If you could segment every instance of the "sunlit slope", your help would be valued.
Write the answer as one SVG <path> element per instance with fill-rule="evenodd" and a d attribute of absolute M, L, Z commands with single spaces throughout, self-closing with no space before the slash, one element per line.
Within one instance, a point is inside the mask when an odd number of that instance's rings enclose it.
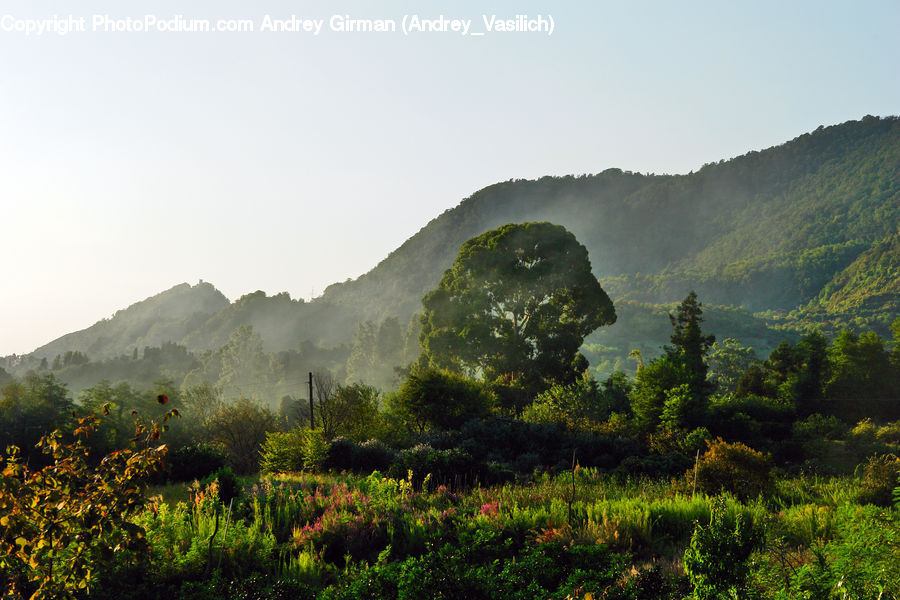
<path fill-rule="evenodd" d="M 50 358 L 70 350 L 85 352 L 93 359 L 130 353 L 135 349 L 174 341 L 195 352 L 221 347 L 238 326 L 249 325 L 259 332 L 268 351 L 297 348 L 304 340 L 325 346 L 348 343 L 361 320 L 398 316 L 402 324 L 420 309 L 422 296 L 435 286 L 465 240 L 508 222 L 549 221 L 566 226 L 588 249 L 593 269 L 614 301 L 633 301 L 632 306 L 678 302 L 693 288 L 705 305 L 733 306 L 782 318 L 787 326 L 807 327 L 824 322 L 834 326 L 876 327 L 886 333 L 886 325 L 900 313 L 900 291 L 897 279 L 897 235 L 900 230 L 900 121 L 896 118 L 866 118 L 820 129 L 775 147 L 711 164 L 687 175 L 646 175 L 609 169 L 595 175 L 508 181 L 483 188 L 437 217 L 361 278 L 328 287 L 322 297 L 310 302 L 254 292 L 231 303 L 210 284 L 181 285 L 132 306 L 87 329 L 64 336 L 38 349 L 34 356 Z M 760 332 L 759 338 L 770 342 L 771 332 Z M 296 274 L 284 273 L 286 287 Z"/>
<path fill-rule="evenodd" d="M 703 167 L 696 173 L 674 176 L 649 176 L 612 170 L 591 176 L 504 182 L 479 191 L 431 222 L 367 274 L 357 280 L 328 287 L 324 297 L 330 302 L 349 306 L 368 319 L 392 314 L 407 315 L 418 309 L 421 296 L 435 285 L 464 240 L 503 223 L 546 220 L 565 225 L 587 246 L 595 273 L 602 278 L 612 297 L 659 303 L 678 301 L 694 288 L 706 304 L 740 305 L 755 311 L 768 309 L 790 311 L 818 296 L 825 285 L 866 251 L 897 232 L 900 221 L 900 123 L 896 118 L 869 118 L 820 129 L 779 146 Z"/>

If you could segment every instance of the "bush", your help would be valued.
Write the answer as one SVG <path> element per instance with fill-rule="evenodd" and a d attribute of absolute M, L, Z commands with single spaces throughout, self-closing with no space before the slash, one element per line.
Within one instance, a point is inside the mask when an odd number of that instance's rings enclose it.
<path fill-rule="evenodd" d="M 317 429 L 313 430 L 306 429 L 303 433 L 301 447 L 302 463 L 304 470 L 316 472 L 321 471 L 328 456 L 329 448 L 329 444 L 325 439 L 322 431 Z"/>
<path fill-rule="evenodd" d="M 340 584 L 325 591 L 318 597 L 330 600 L 357 598 L 501 598 L 513 600 L 531 600 L 535 598 L 581 598 L 586 591 L 610 600 L 622 600 L 633 597 L 631 586 L 618 585 L 625 561 L 602 546 L 572 546 L 553 543 L 520 546 L 498 532 L 478 531 L 432 538 L 423 554 L 406 558 L 403 562 L 382 564 L 353 571 Z"/>
<path fill-rule="evenodd" d="M 429 429 L 451 429 L 458 428 L 469 419 L 487 416 L 495 403 L 495 396 L 485 384 L 450 372 L 431 370 L 425 370 L 411 374 L 392 398 L 394 408 L 404 419 L 409 427 L 419 433 L 423 433 Z"/>
<path fill-rule="evenodd" d="M 363 474 L 368 474 L 374 471 L 386 471 L 394 460 L 397 453 L 379 440 L 370 440 L 361 444 L 356 443 L 346 438 L 341 437 L 331 441 L 327 459 L 323 465 L 329 470 L 336 471 L 351 471 Z"/>
<path fill-rule="evenodd" d="M 270 432 L 266 434 L 266 439 L 262 446 L 260 466 L 261 471 L 265 473 L 280 473 L 301 471 L 303 464 L 303 439 L 301 430 L 295 429 L 289 432 Z"/>
<path fill-rule="evenodd" d="M 133 522 L 133 517 L 140 514 L 148 500 L 143 492 L 148 476 L 161 466 L 166 452 L 164 444 L 157 446 L 162 426 L 152 421 L 147 425 L 136 421 L 136 436 L 146 447 L 139 450 L 117 450 L 103 457 L 99 462 L 89 462 L 89 452 L 83 439 L 98 430 L 100 418 L 89 416 L 77 420 L 74 442 L 63 443 L 61 431 L 56 430 L 41 438 L 37 447 L 51 463 L 41 469 L 29 469 L 22 461 L 17 447 L 11 445 L 0 458 L 0 528 L 0 583 L 7 589 L 4 598 L 20 597 L 22 592 L 36 600 L 71 596 L 71 590 L 89 588 L 102 573 L 114 568 L 116 558 L 142 559 L 149 550 L 144 530 Z M 167 413 L 162 420 L 167 420 L 173 413 Z"/>
<path fill-rule="evenodd" d="M 181 482 L 197 480 L 201 480 L 225 466 L 226 457 L 224 452 L 217 446 L 201 442 L 179 448 L 168 454 L 168 461 L 170 466 L 169 477 L 172 481 Z"/>
<path fill-rule="evenodd" d="M 608 416 L 606 407 L 601 405 L 601 397 L 598 385 L 594 379 L 588 378 L 567 385 L 557 384 L 537 396 L 531 404 L 522 412 L 522 420 L 530 423 L 545 424 L 552 424 L 573 429 L 589 429 L 601 422 Z"/>
<path fill-rule="evenodd" d="M 234 499 L 239 498 L 241 491 L 241 485 L 234 473 L 229 467 L 226 466 L 219 469 L 205 478 L 200 483 L 201 488 L 208 488 L 213 482 L 217 482 L 218 490 L 218 496 L 222 503 L 226 506 Z"/>
<path fill-rule="evenodd" d="M 729 443 L 719 438 L 708 443 L 708 449 L 700 458 L 697 466 L 696 479 L 697 489 L 708 494 L 717 494 L 725 491 L 730 492 L 743 499 L 755 497 L 763 493 L 769 492 L 774 488 L 770 462 L 767 456 L 739 442 Z M 685 476 L 687 482 L 692 485 L 695 476 L 694 469 L 687 469 Z"/>
<path fill-rule="evenodd" d="M 413 474 L 412 484 L 418 488 L 427 475 L 431 474 L 431 481 L 436 485 L 446 485 L 452 489 L 464 488 L 480 483 L 488 484 L 505 482 L 514 479 L 514 474 L 495 465 L 490 465 L 476 460 L 468 453 L 459 449 L 438 450 L 426 444 L 420 444 L 412 448 L 399 452 L 396 459 L 389 469 L 390 476 L 399 479 L 404 479 L 411 470 Z"/>
<path fill-rule="evenodd" d="M 894 446 L 900 446 L 900 421 L 895 421 L 879 428 L 876 434 L 876 439 L 883 444 Z"/>
<path fill-rule="evenodd" d="M 259 405 L 245 398 L 241 398 L 232 404 L 222 405 L 205 422 L 206 435 L 210 441 L 219 445 L 225 450 L 229 464 L 236 472 L 244 474 L 256 472 L 259 468 L 260 448 L 266 440 L 266 433 L 277 429 L 277 417 L 267 408 Z"/>
<path fill-rule="evenodd" d="M 871 456 L 863 468 L 862 479 L 862 489 L 860 493 L 860 502 L 886 507 L 891 506 L 893 491 L 897 485 L 900 474 L 900 458 L 893 454 Z"/>
<path fill-rule="evenodd" d="M 689 600 L 716 600 L 730 598 L 751 598 L 752 591 L 746 583 L 750 573 L 749 558 L 754 549 L 760 546 L 764 538 L 761 528 L 755 526 L 739 513 L 732 522 L 725 515 L 725 502 L 719 501 L 712 507 L 709 525 L 704 527 L 698 524 L 691 538 L 690 545 L 684 555 L 684 568 L 694 589 Z"/>

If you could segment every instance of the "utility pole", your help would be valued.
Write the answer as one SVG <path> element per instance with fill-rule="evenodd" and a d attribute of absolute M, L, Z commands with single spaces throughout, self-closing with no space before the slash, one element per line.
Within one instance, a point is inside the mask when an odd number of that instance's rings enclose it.
<path fill-rule="evenodd" d="M 313 397 L 313 376 L 312 372 L 309 372 L 308 386 L 309 394 L 309 410 L 310 426 L 310 430 L 314 429 Z"/>

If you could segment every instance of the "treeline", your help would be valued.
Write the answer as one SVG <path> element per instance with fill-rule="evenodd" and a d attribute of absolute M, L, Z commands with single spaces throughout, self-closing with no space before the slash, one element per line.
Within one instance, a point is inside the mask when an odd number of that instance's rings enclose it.
<path fill-rule="evenodd" d="M 87 477 L 115 477 L 96 462 L 122 456 L 120 449 L 129 447 L 161 468 L 152 475 L 154 483 L 194 481 L 190 505 L 117 508 L 118 525 L 135 518 L 151 540 L 152 567 L 127 565 L 119 558 L 91 558 L 88 564 L 105 578 L 100 595 L 120 593 L 112 573 L 131 574 L 140 590 L 163 584 L 180 591 L 221 588 L 211 570 L 220 568 L 243 586 L 265 585 L 240 580 L 249 573 L 277 573 L 277 582 L 306 598 L 348 585 L 347 597 L 382 597 L 371 589 L 407 589 L 414 579 L 390 579 L 397 570 L 415 572 L 417 560 L 448 561 L 436 548 L 456 556 L 467 533 L 482 537 L 497 527 L 518 545 L 493 555 L 516 565 L 526 550 L 545 563 L 559 547 L 619 552 L 646 559 L 684 556 L 684 573 L 640 567 L 641 577 L 619 581 L 617 571 L 604 572 L 601 588 L 618 582 L 625 598 L 681 598 L 700 589 L 752 588 L 792 592 L 898 585 L 880 569 L 896 560 L 870 551 L 855 533 L 897 539 L 894 504 L 900 466 L 900 319 L 892 325 L 893 339 L 847 331 L 830 340 L 817 332 L 780 344 L 764 359 L 732 338 L 718 340 L 703 331 L 703 307 L 692 293 L 668 315 L 670 338 L 656 359 L 635 352 L 636 375 L 615 372 L 598 381 L 586 369 L 574 381 L 554 383 L 475 378 L 421 366 L 398 372 L 402 384 L 388 394 L 366 383 L 343 384 L 326 370 L 314 372 L 312 414 L 307 401 L 286 397 L 277 411 L 246 398 L 231 398 L 207 382 L 179 385 L 163 379 L 144 389 L 105 382 L 83 389 L 74 399 L 52 371 L 34 371 L 0 385 L 0 444 L 20 447 L 5 463 L 18 474 L 4 481 L 40 498 L 54 490 L 34 483 L 42 467 L 68 481 L 58 452 L 77 451 L 78 472 Z M 479 589 L 507 575 L 475 571 L 481 560 L 466 553 L 455 564 L 459 578 L 426 583 L 436 593 L 459 579 L 467 589 Z M 260 355 L 258 341 L 247 327 L 229 351 L 208 354 L 195 368 Z M 266 482 L 243 490 L 238 474 L 306 472 L 298 490 Z M 401 356 L 396 323 L 363 328 L 359 338 Z M 210 551 L 220 518 L 233 520 L 228 550 Z M 566 581 L 541 579 L 536 573 L 507 576 L 563 590 Z M 52 530 L 30 530 L 25 545 L 54 539 Z M 716 571 L 741 570 L 730 580 L 705 577 Z M 835 480 L 804 477 L 855 472 L 861 475 Z M 53 428 L 61 434 L 36 448 L 37 439 Z M 151 455 L 158 440 L 167 442 L 168 454 Z M 650 497 L 632 497 L 636 489 L 651 490 Z M 16 495 L 6 489 L 5 499 L 19 507 Z M 80 431 L 81 445 L 66 445 Z M 515 482 L 528 486 L 480 487 Z M 154 428 L 141 427 L 158 413 Z M 323 472 L 342 474 L 321 480 Z M 833 506 L 821 494 L 834 494 Z"/>
<path fill-rule="evenodd" d="M 529 476 L 536 470 L 566 468 L 575 449 L 580 464 L 626 474 L 678 476 L 718 440 L 760 454 L 768 465 L 792 472 L 847 473 L 874 453 L 896 451 L 900 435 L 900 319 L 894 323 L 892 341 L 871 332 L 857 334 L 846 330 L 831 341 L 816 332 L 778 346 L 764 359 L 732 338 L 717 341 L 701 331 L 702 307 L 692 294 L 669 316 L 673 327 L 670 342 L 654 360 L 635 352 L 636 375 L 615 372 L 598 380 L 586 371 L 577 381 L 534 392 L 498 381 L 487 382 L 429 369 L 366 372 L 365 346 L 393 352 L 398 361 L 409 354 L 398 322 L 362 326 L 348 363 L 377 382 L 402 381 L 394 392 L 363 382 L 348 384 L 326 369 L 314 370 L 312 430 L 307 394 L 284 395 L 276 404 L 259 403 L 251 396 L 224 392 L 223 381 L 237 391 L 259 380 L 247 377 L 247 364 L 256 364 L 257 376 L 271 376 L 277 366 L 290 373 L 291 353 L 266 354 L 251 328 L 240 329 L 223 349 L 196 357 L 181 382 L 163 378 L 144 386 L 103 381 L 72 395 L 53 370 L 36 370 L 20 378 L 7 376 L 0 392 L 0 444 L 21 447 L 28 460 L 40 462 L 42 457 L 29 454 L 41 435 L 53 429 L 72 431 L 72 412 L 103 415 L 101 434 L 90 440 L 99 452 L 129 445 L 134 412 L 143 413 L 162 393 L 183 418 L 170 422 L 165 436 L 172 452 L 172 467 L 180 477 L 201 477 L 225 465 L 242 474 L 257 471 L 262 448 L 264 470 L 285 471 L 318 468 L 361 471 L 389 469 L 401 475 L 414 466 L 417 473 L 433 472 L 449 480 L 504 479 Z M 184 350 L 174 345 L 148 352 L 151 359 L 182 355 Z M 196 469 L 178 466 L 180 459 L 204 464 Z M 91 362 L 59 369 L 86 368 Z"/>

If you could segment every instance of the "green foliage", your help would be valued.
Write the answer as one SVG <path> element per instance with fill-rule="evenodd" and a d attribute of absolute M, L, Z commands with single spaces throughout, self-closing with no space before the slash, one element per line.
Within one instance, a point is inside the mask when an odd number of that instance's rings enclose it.
<path fill-rule="evenodd" d="M 761 529 L 750 522 L 742 515 L 738 515 L 733 521 L 726 518 L 723 504 L 717 501 L 712 510 L 709 525 L 705 526 L 698 524 L 691 538 L 690 545 L 684 555 L 684 567 L 693 587 L 690 600 L 711 600 L 742 599 L 756 597 L 756 593 L 748 584 L 750 569 L 749 559 L 752 552 L 761 545 L 763 538 Z"/>
<path fill-rule="evenodd" d="M 130 521 L 148 502 L 142 490 L 148 476 L 161 466 L 167 447 L 149 445 L 159 439 L 161 424 L 152 422 L 148 425 L 138 422 L 135 438 L 148 446 L 138 450 L 117 450 L 103 457 L 98 464 L 89 462 L 89 453 L 83 439 L 98 429 L 98 417 L 89 416 L 78 419 L 74 442 L 63 444 L 62 433 L 57 430 L 41 438 L 37 446 L 51 462 L 40 470 L 32 470 L 22 463 L 17 447 L 9 446 L 3 460 L 3 470 L 0 482 L 0 568 L 7 576 L 6 584 L 12 597 L 27 590 L 34 599 L 70 597 L 78 590 L 89 589 L 102 571 L 112 569 L 116 552 L 130 552 L 135 559 L 148 551 L 144 530 Z M 167 413 L 162 420 L 167 420 L 173 413 Z"/>
<path fill-rule="evenodd" d="M 680 365 L 675 362 L 670 356 L 666 355 L 650 362 L 637 370 L 629 398 L 631 402 L 631 410 L 634 416 L 635 423 L 640 430 L 649 432 L 657 428 L 661 421 L 663 409 L 666 401 L 668 392 L 679 385 L 687 378 Z"/>
<path fill-rule="evenodd" d="M 324 432 L 326 438 L 330 439 L 339 436 L 344 436 L 357 440 L 366 440 L 375 432 L 379 405 L 379 392 L 375 387 L 360 383 L 347 385 L 338 385 L 326 394 L 320 393 L 315 408 L 316 417 Z"/>
<path fill-rule="evenodd" d="M 547 223 L 507 224 L 467 241 L 437 287 L 424 297 L 421 339 L 422 350 L 421 365 L 463 371 L 470 375 L 483 374 L 486 380 L 502 379 L 508 382 L 520 382 L 527 387 L 539 390 L 555 382 L 572 382 L 580 372 L 577 365 L 578 349 L 586 335 L 598 327 L 616 321 L 612 303 L 592 274 L 586 250 L 565 228 Z"/>
<path fill-rule="evenodd" d="M 362 443 L 357 443 L 345 438 L 338 438 L 331 441 L 327 460 L 325 464 L 326 468 L 333 471 L 351 471 L 363 474 L 368 474 L 374 471 L 386 471 L 396 458 L 396 451 L 375 439 Z"/>
<path fill-rule="evenodd" d="M 221 447 L 227 455 L 229 465 L 238 473 L 247 474 L 257 470 L 260 456 L 259 451 L 266 439 L 266 433 L 276 429 L 277 418 L 270 410 L 246 398 L 242 398 L 232 403 L 218 405 L 203 424 L 205 440 Z"/>
<path fill-rule="evenodd" d="M 719 438 L 708 443 L 708 449 L 700 456 L 696 473 L 696 481 L 697 489 L 706 493 L 714 494 L 726 491 L 734 494 L 740 498 L 753 498 L 761 494 L 771 492 L 773 485 L 770 460 L 761 453 L 739 442 L 729 443 Z M 691 486 L 694 479 L 694 469 L 689 469 L 685 474 L 685 479 Z"/>
<path fill-rule="evenodd" d="M 203 479 L 200 483 L 200 489 L 207 489 L 214 484 L 216 488 L 218 497 L 224 506 L 228 506 L 231 501 L 238 498 L 241 494 L 241 485 L 234 473 L 229 467 L 225 466 L 220 468 Z"/>
<path fill-rule="evenodd" d="M 45 458 L 41 452 L 34 450 L 35 446 L 45 433 L 56 429 L 71 430 L 71 413 L 74 407 L 65 385 L 52 374 L 29 373 L 21 380 L 10 381 L 0 389 L 0 448 L 5 448 L 9 445 L 17 446 L 23 454 L 24 463 L 33 465 L 43 463 Z"/>
<path fill-rule="evenodd" d="M 815 600 L 840 600 L 846 598 L 871 600 L 900 597 L 900 579 L 897 568 L 900 564 L 896 549 L 900 543 L 900 535 L 896 515 L 874 506 L 860 506 L 845 502 L 832 511 L 828 520 L 828 531 L 808 547 L 808 560 L 775 555 L 767 568 L 764 564 L 757 574 L 757 579 L 773 592 L 775 598 L 786 600 L 796 598 Z"/>
<path fill-rule="evenodd" d="M 476 460 L 466 451 L 458 449 L 436 449 L 426 444 L 420 444 L 412 448 L 400 451 L 395 460 L 390 466 L 389 472 L 393 477 L 400 478 L 407 474 L 411 475 L 411 481 L 418 489 L 427 478 L 435 485 L 444 485 L 451 489 L 460 489 L 482 484 L 492 484 L 503 481 L 507 481 L 513 478 L 510 472 L 497 469 Z"/>
<path fill-rule="evenodd" d="M 637 427 L 648 434 L 661 426 L 666 430 L 691 429 L 705 425 L 708 399 L 716 384 L 707 381 L 706 357 L 715 337 L 702 334 L 700 324 L 702 320 L 702 306 L 698 301 L 695 293 L 691 292 L 669 317 L 673 330 L 670 340 L 672 345 L 664 348 L 664 355 L 639 368 L 630 394 L 631 406 Z"/>
<path fill-rule="evenodd" d="M 276 567 L 275 540 L 272 533 L 259 523 L 247 523 L 236 517 L 235 510 L 230 513 L 220 497 L 218 482 L 195 490 L 189 503 L 180 502 L 173 507 L 161 502 L 154 510 L 142 513 L 135 523 L 145 531 L 152 561 L 149 571 L 155 575 L 158 585 L 164 582 L 179 582 L 201 579 L 214 569 L 229 577 L 246 577 L 253 573 L 272 573 Z"/>
<path fill-rule="evenodd" d="M 329 445 L 323 433 L 320 429 L 302 429 L 300 451 L 302 459 L 302 465 L 304 470 L 315 472 L 322 470 L 329 453 Z"/>
<path fill-rule="evenodd" d="M 486 416 L 494 404 L 495 399 L 488 386 L 455 373 L 428 369 L 415 371 L 410 375 L 391 399 L 392 408 L 406 423 L 411 430 L 420 434 L 430 429 L 444 429 L 457 428 L 469 419 Z"/>
<path fill-rule="evenodd" d="M 715 336 L 703 334 L 701 330 L 702 316 L 702 304 L 698 302 L 696 293 L 691 291 L 678 307 L 674 315 L 670 314 L 669 318 L 674 330 L 670 338 L 672 346 L 665 348 L 666 354 L 679 366 L 685 375 L 689 393 L 699 400 L 706 399 L 715 387 L 707 380 L 708 367 L 706 362 L 709 349 L 715 341 Z"/>
<path fill-rule="evenodd" d="M 734 338 L 726 338 L 719 342 L 714 342 L 710 348 L 708 359 L 710 372 L 710 379 L 719 386 L 720 391 L 733 392 L 737 390 L 737 386 L 741 377 L 750 367 L 759 362 L 753 348 L 743 346 Z"/>
<path fill-rule="evenodd" d="M 865 464 L 862 471 L 862 487 L 860 497 L 860 502 L 873 504 L 885 507 L 891 506 L 893 502 L 893 492 L 900 477 L 900 457 L 893 454 L 871 456 Z"/>
<path fill-rule="evenodd" d="M 417 331 L 413 339 L 409 339 L 410 329 L 401 330 L 399 320 L 395 317 L 388 317 L 379 324 L 369 321 L 359 323 L 347 361 L 347 382 L 364 382 L 383 390 L 393 389 L 397 383 L 397 369 L 405 366 L 414 361 L 416 356 L 408 357 L 405 351 L 406 346 L 417 346 L 418 340 Z"/>
<path fill-rule="evenodd" d="M 343 587 L 326 594 L 324 598 L 348 598 L 373 597 L 409 600 L 420 598 L 507 598 L 512 599 L 565 598 L 577 590 L 582 593 L 590 590 L 596 593 L 606 590 L 606 599 L 623 599 L 632 597 L 628 590 L 615 588 L 623 562 L 603 548 L 584 546 L 564 547 L 556 543 L 518 548 L 510 540 L 488 530 L 471 533 L 463 532 L 456 539 L 434 540 L 422 556 L 409 558 L 398 566 L 379 566 L 358 571 Z"/>
<path fill-rule="evenodd" d="M 183 482 L 203 479 L 225 466 L 226 456 L 220 447 L 201 442 L 193 444 L 170 451 L 168 455 L 169 477 L 172 481 Z"/>
<path fill-rule="evenodd" d="M 262 473 L 283 473 L 300 471 L 303 467 L 303 447 L 306 429 L 296 428 L 288 432 L 267 432 L 265 441 L 262 447 L 261 454 L 260 469 Z"/>
<path fill-rule="evenodd" d="M 530 406 L 523 411 L 521 418 L 526 422 L 540 424 L 550 424 L 577 429 L 590 429 L 593 425 L 605 420 L 609 413 L 602 401 L 601 393 L 597 382 L 591 378 L 583 378 L 571 384 L 556 384 L 536 397 Z"/>
<path fill-rule="evenodd" d="M 849 331 L 843 331 L 835 338 L 829 351 L 829 377 L 824 383 L 824 394 L 832 405 L 833 412 L 849 423 L 863 418 L 894 419 L 899 415 L 895 400 L 900 394 L 900 373 L 891 367 L 890 356 L 882 339 L 873 332 L 868 332 L 859 336 Z"/>

